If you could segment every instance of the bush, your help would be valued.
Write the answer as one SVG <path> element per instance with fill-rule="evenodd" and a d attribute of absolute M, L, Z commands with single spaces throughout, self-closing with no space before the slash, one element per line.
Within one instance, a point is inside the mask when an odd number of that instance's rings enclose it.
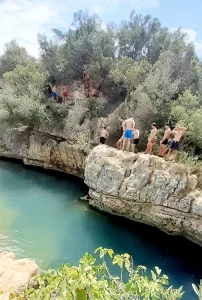
<path fill-rule="evenodd" d="M 27 125 L 33 127 L 37 127 L 41 123 L 46 120 L 47 116 L 45 109 L 45 105 L 43 103 L 43 93 L 31 85 L 27 86 L 27 93 L 22 95 L 16 95 L 12 88 L 9 86 L 5 86 L 5 88 L 1 91 L 0 96 L 0 123 L 5 125 L 6 124 L 11 127 L 19 126 L 19 124 L 23 125 Z"/>
<path fill-rule="evenodd" d="M 114 255 L 113 250 L 109 249 L 97 248 L 94 253 L 99 253 L 99 263 L 96 265 L 96 258 L 93 256 L 87 253 L 80 259 L 78 266 L 64 265 L 56 270 L 48 270 L 47 272 L 40 274 L 36 277 L 34 286 L 28 289 L 17 297 L 17 300 L 46 299 L 56 299 L 87 300 L 92 299 L 113 300 L 130 300 L 148 300 L 152 299 L 155 300 L 162 299 L 172 300 L 181 299 L 183 294 L 182 287 L 178 289 L 166 288 L 168 284 L 168 277 L 161 274 L 161 270 L 157 267 L 151 272 L 151 276 L 146 276 L 146 267 L 140 266 L 134 269 L 132 259 L 128 254 L 120 255 Z M 110 258 L 112 264 L 118 267 L 120 271 L 120 276 L 113 276 L 110 272 L 109 268 L 106 262 Z M 15 298 L 12 295 L 10 299 Z M 125 281 L 122 277 L 127 278 Z"/>

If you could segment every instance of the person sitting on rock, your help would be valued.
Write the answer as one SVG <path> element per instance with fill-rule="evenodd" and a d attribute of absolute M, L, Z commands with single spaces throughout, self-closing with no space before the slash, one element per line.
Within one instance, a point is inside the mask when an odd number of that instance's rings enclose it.
<path fill-rule="evenodd" d="M 165 132 L 164 130 L 164 135 L 160 142 L 160 144 L 157 156 L 163 157 L 165 156 L 166 148 L 167 144 L 168 146 L 168 141 L 170 137 L 171 133 L 171 130 L 168 123 L 167 122 L 164 126 Z"/>
<path fill-rule="evenodd" d="M 173 158 L 175 161 L 177 154 L 177 153 L 179 150 L 179 144 L 182 137 L 187 130 L 187 128 L 178 126 L 172 130 L 171 133 L 172 134 L 174 135 L 174 139 L 173 140 L 167 156 L 167 158 L 168 160 L 172 151 L 174 154 L 174 158 Z"/>
<path fill-rule="evenodd" d="M 152 153 L 154 144 L 156 140 L 156 136 L 158 132 L 157 128 L 155 123 L 152 123 L 151 127 L 151 129 L 152 127 L 151 132 L 148 139 L 147 148 L 145 152 L 145 154 L 149 154 L 151 155 Z"/>
<path fill-rule="evenodd" d="M 105 125 L 104 128 L 101 129 L 100 134 L 100 144 L 105 144 L 107 137 L 108 139 L 109 134 L 107 130 L 107 128 Z"/>
<path fill-rule="evenodd" d="M 131 140 L 133 136 L 133 131 L 135 127 L 134 115 L 133 117 L 132 115 L 131 117 L 123 122 L 122 127 L 123 125 L 123 130 L 124 134 L 123 135 L 123 149 L 121 150 L 125 151 L 126 149 L 128 152 L 131 144 Z"/>
<path fill-rule="evenodd" d="M 132 151 L 134 154 L 137 149 L 137 145 L 139 144 L 139 130 L 136 128 L 134 128 L 133 133 L 133 140 L 132 147 Z"/>

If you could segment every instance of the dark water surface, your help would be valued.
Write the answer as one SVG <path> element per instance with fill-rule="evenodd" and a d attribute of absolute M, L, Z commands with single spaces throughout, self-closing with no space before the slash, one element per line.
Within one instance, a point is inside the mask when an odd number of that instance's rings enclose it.
<path fill-rule="evenodd" d="M 202 248 L 180 237 L 170 237 L 156 229 L 120 218 L 104 215 L 88 207 L 86 203 L 79 202 L 78 198 L 85 194 L 85 187 L 81 181 L 73 177 L 69 177 L 54 173 L 48 173 L 37 170 L 26 169 L 18 163 L 0 161 L 0 251 L 7 250 L 14 251 L 18 258 L 25 257 L 34 258 L 41 268 L 45 269 L 50 267 L 54 268 L 66 262 L 76 264 L 81 256 L 87 251 L 92 253 L 95 248 L 100 246 L 111 248 L 117 253 L 127 253 L 131 254 L 136 265 L 144 265 L 149 269 L 158 266 L 169 276 L 169 282 L 176 287 L 183 285 L 186 292 L 183 299 L 187 300 L 196 299 L 192 291 L 191 282 L 198 283 L 202 275 Z"/>

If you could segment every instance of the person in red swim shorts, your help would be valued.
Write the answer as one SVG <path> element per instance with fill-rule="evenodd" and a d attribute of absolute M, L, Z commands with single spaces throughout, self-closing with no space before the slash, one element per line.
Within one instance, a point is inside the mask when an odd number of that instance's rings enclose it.
<path fill-rule="evenodd" d="M 63 103 L 66 103 L 67 99 L 67 95 L 68 97 L 67 92 L 67 86 L 68 85 L 64 86 L 63 85 L 62 92 Z"/>

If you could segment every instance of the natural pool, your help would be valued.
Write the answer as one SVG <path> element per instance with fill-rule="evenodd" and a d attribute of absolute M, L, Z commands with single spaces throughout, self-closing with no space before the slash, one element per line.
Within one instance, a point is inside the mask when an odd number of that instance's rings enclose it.
<path fill-rule="evenodd" d="M 134 263 L 144 265 L 150 269 L 157 265 L 169 276 L 170 283 L 176 287 L 183 285 L 186 293 L 183 299 L 188 300 L 195 299 L 191 286 L 192 281 L 197 283 L 202 276 L 201 248 L 180 237 L 170 237 L 154 228 L 107 215 L 102 214 L 88 207 L 86 203 L 79 202 L 78 198 L 86 193 L 85 188 L 81 180 L 56 173 L 49 173 L 37 170 L 26 169 L 19 164 L 12 162 L 0 161 L 0 251 L 7 250 L 14 251 L 18 258 L 27 257 L 35 259 L 41 268 L 45 269 L 50 267 L 54 268 L 65 262 L 76 264 L 85 251 L 92 252 L 96 248 L 100 246 L 111 248 L 117 253 L 130 253 L 133 257 Z"/>

